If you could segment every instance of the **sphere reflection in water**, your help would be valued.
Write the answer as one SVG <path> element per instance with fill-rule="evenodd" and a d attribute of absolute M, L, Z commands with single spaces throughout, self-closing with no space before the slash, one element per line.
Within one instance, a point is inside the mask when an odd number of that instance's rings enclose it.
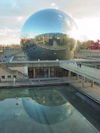
<path fill-rule="evenodd" d="M 42 10 L 35 13 L 28 18 L 22 28 L 20 37 L 21 39 L 20 41 L 22 49 L 24 50 L 27 57 L 31 60 L 35 60 L 39 59 L 44 60 L 51 60 L 58 59 L 62 60 L 65 59 L 69 59 L 73 58 L 75 49 L 77 44 L 76 38 L 77 32 L 77 28 L 75 22 L 69 16 L 62 12 L 58 10 L 52 9 L 44 9 L 46 10 Z"/>
<path fill-rule="evenodd" d="M 36 95 L 38 95 L 34 100 L 34 96 L 31 100 L 31 98 L 23 98 L 22 100 L 23 106 L 27 114 L 37 122 L 43 124 L 49 125 L 53 124 L 57 124 L 58 123 L 66 120 L 73 114 L 74 110 L 73 106 L 67 101 L 58 93 L 56 92 L 58 91 L 49 91 L 41 90 L 43 91 L 38 90 L 40 91 L 36 92 Z"/>

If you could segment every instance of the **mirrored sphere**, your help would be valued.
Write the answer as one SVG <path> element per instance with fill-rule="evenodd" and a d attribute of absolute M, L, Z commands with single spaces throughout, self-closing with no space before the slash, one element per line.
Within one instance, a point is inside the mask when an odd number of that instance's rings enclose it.
<path fill-rule="evenodd" d="M 59 91 L 53 90 L 49 90 L 47 91 L 42 89 L 40 90 L 39 88 L 39 91 L 36 91 L 36 95 L 39 97 L 34 96 L 31 98 L 22 98 L 22 103 L 24 108 L 26 112 L 29 116 L 30 117 L 35 121 L 41 124 L 50 125 L 60 123 L 64 121 L 65 121 L 70 118 L 70 117 L 74 112 L 75 109 L 74 108 L 67 100 L 66 101 L 60 93 L 59 95 Z"/>
<path fill-rule="evenodd" d="M 22 48 L 25 53 L 25 54 L 29 60 L 38 60 L 36 59 L 45 60 L 53 60 L 58 59 L 60 60 L 69 59 L 73 58 L 75 49 L 77 44 L 76 38 L 77 34 L 77 27 L 75 23 L 72 19 L 72 18 L 67 15 L 64 13 L 58 10 L 52 9 L 44 9 L 46 10 L 41 10 L 35 13 L 28 18 L 24 24 L 21 31 L 20 40 L 21 38 L 20 43 Z"/>

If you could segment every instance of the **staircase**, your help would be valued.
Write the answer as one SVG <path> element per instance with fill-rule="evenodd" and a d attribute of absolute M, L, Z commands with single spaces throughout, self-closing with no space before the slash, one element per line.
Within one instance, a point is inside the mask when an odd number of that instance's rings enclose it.
<path fill-rule="evenodd" d="M 28 77 L 28 75 L 24 74 L 24 73 L 17 70 L 13 70 L 1 63 L 0 64 L 0 68 L 13 75 L 17 75 L 15 76 L 22 78 Z"/>

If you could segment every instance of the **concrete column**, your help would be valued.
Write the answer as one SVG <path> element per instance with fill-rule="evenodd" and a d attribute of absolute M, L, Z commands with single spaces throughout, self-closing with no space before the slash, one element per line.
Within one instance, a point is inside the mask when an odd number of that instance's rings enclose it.
<path fill-rule="evenodd" d="M 81 53 L 82 57 L 84 57 L 83 54 L 83 52 Z"/>
<path fill-rule="evenodd" d="M 68 76 L 70 80 L 71 77 L 71 71 L 68 71 Z"/>
<path fill-rule="evenodd" d="M 34 79 L 35 77 L 35 69 L 37 68 L 34 68 Z"/>
<path fill-rule="evenodd" d="M 48 69 L 48 77 L 50 77 L 50 66 Z"/>
<path fill-rule="evenodd" d="M 94 80 L 91 80 L 91 87 L 95 86 L 94 85 Z"/>
<path fill-rule="evenodd" d="M 79 80 L 79 75 L 77 73 L 76 80 Z"/>
<path fill-rule="evenodd" d="M 90 53 L 90 59 L 91 57 L 91 51 Z"/>
<path fill-rule="evenodd" d="M 26 66 L 24 66 L 24 73 L 28 75 L 28 67 Z"/>
<path fill-rule="evenodd" d="M 43 44 L 45 44 L 44 39 L 44 35 L 43 38 Z"/>
<path fill-rule="evenodd" d="M 85 77 L 82 77 L 82 87 L 84 87 L 85 83 Z"/>

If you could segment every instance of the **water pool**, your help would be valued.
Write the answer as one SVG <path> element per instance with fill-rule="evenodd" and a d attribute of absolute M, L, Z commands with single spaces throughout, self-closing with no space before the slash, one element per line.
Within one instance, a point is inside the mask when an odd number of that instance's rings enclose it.
<path fill-rule="evenodd" d="M 68 85 L 65 85 L 61 86 L 52 86 L 40 87 L 22 88 L 4 89 L 0 90 L 0 133 L 85 133 L 95 133 L 100 131 L 100 106 L 79 92 L 70 86 Z"/>

